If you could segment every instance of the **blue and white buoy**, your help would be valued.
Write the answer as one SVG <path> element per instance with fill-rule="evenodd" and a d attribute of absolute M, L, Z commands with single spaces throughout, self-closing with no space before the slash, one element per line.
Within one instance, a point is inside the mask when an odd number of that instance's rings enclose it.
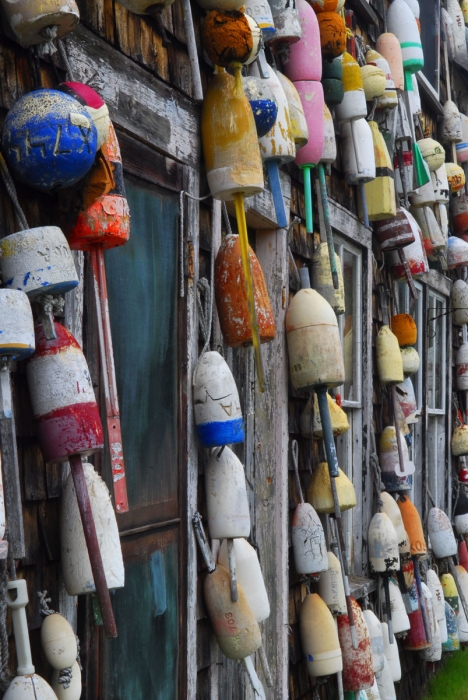
<path fill-rule="evenodd" d="M 243 77 L 243 84 L 244 90 L 253 112 L 258 137 L 260 138 L 268 133 L 275 123 L 277 118 L 278 106 L 272 91 L 268 86 L 265 81 L 260 78 L 253 76 Z"/>

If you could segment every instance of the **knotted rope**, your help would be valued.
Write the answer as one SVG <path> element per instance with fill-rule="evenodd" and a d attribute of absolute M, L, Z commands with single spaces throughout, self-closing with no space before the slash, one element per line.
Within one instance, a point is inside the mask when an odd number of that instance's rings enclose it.
<path fill-rule="evenodd" d="M 57 49 L 53 42 L 57 37 L 57 32 L 58 28 L 56 24 L 51 26 L 45 27 L 41 30 L 41 35 L 47 40 L 38 46 L 38 53 L 40 57 L 52 56 L 53 54 L 57 52 Z"/>

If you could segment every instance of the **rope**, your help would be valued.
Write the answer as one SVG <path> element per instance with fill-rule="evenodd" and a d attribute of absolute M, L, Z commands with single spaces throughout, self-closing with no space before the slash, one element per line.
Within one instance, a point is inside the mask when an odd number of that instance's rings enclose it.
<path fill-rule="evenodd" d="M 8 580 L 8 573 L 7 558 L 0 560 L 0 690 L 5 693 L 10 684 L 12 676 L 9 671 L 9 646 L 6 622 L 7 612 L 7 604 L 6 595 Z M 4 538 L 6 541 L 6 533 Z"/>
<path fill-rule="evenodd" d="M 55 611 L 49 608 L 48 603 L 50 603 L 52 599 L 47 597 L 47 590 L 42 592 L 38 592 L 38 596 L 40 604 L 40 614 L 46 617 L 51 615 L 56 614 Z"/>
<path fill-rule="evenodd" d="M 67 46 L 65 39 L 59 39 L 57 42 L 58 49 L 61 61 L 65 67 L 67 77 L 69 81 L 75 81 L 74 72 L 72 68 L 70 60 L 68 55 Z"/>
<path fill-rule="evenodd" d="M 210 345 L 213 310 L 213 295 L 208 281 L 205 277 L 198 280 L 197 287 L 196 300 L 198 313 L 199 327 L 204 341 L 204 345 L 195 367 L 193 375 L 193 385 L 195 384 L 198 367 L 203 357 Z M 201 297 L 202 291 L 204 294 L 204 305 L 202 305 Z"/>
<path fill-rule="evenodd" d="M 384 485 L 381 480 L 381 471 L 377 455 L 375 453 L 371 453 L 370 458 L 370 464 L 372 468 L 372 472 L 375 492 L 376 496 L 377 503 L 379 510 L 383 506 L 383 502 L 380 496 L 381 491 L 385 490 Z"/>
<path fill-rule="evenodd" d="M 356 56 L 356 60 L 360 66 L 364 66 L 366 64 L 365 53 L 366 52 L 365 48 L 365 44 L 363 39 L 361 35 L 357 34 L 356 33 L 355 37 Z"/>
<path fill-rule="evenodd" d="M 19 226 L 21 230 L 25 230 L 29 228 L 26 218 L 17 198 L 16 188 L 3 155 L 0 151 L 0 173 L 5 187 L 14 207 Z"/>
<path fill-rule="evenodd" d="M 197 197 L 183 190 L 179 191 L 179 279 L 179 297 L 182 298 L 185 296 L 185 288 L 184 279 L 185 275 L 184 264 L 184 228 L 185 224 L 184 201 L 185 196 L 193 200 L 199 202 L 211 197 L 211 193 L 202 197 Z M 173 188 L 166 188 L 172 191 L 174 191 Z"/>
<path fill-rule="evenodd" d="M 223 212 L 223 216 L 228 234 L 228 235 L 232 235 L 232 230 L 226 204 L 223 200 L 223 208 L 222 206 Z"/>
<path fill-rule="evenodd" d="M 45 27 L 41 30 L 41 35 L 47 40 L 38 46 L 38 55 L 43 58 L 43 57 L 50 56 L 57 52 L 57 49 L 53 42 L 57 37 L 57 32 L 58 28 L 56 24 L 51 26 Z"/>
<path fill-rule="evenodd" d="M 63 296 L 59 296 L 55 297 L 49 294 L 45 294 L 37 297 L 37 302 L 42 305 L 45 313 L 49 316 L 53 312 L 55 316 L 60 317 L 64 315 L 65 300 Z"/>

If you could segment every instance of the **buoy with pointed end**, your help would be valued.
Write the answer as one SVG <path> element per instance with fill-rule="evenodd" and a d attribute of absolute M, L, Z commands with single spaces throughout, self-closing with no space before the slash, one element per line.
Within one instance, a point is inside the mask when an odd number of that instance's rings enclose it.
<path fill-rule="evenodd" d="M 458 279 L 453 284 L 451 292 L 451 308 L 452 308 L 455 321 L 458 325 L 464 325 L 468 324 L 468 285 L 464 280 Z M 459 364 L 463 366 L 465 357 L 466 354 L 468 359 L 468 354 L 466 351 L 468 348 L 468 344 L 463 344 L 458 350 L 456 363 L 457 369 L 457 388 L 462 390 L 462 386 L 458 386 L 460 377 L 464 375 L 465 371 L 462 366 L 461 374 L 457 368 Z M 460 354 L 460 364 L 458 361 L 458 357 Z M 466 345 L 466 350 L 462 349 Z"/>
<path fill-rule="evenodd" d="M 318 593 L 330 610 L 333 615 L 345 615 L 347 611 L 345 594 L 343 582 L 341 566 L 339 560 L 331 551 L 327 552 L 328 562 L 328 567 L 326 571 L 321 574 L 318 584 Z"/>
<path fill-rule="evenodd" d="M 229 447 L 225 447 L 218 449 L 214 449 L 205 471 L 205 485 L 208 521 L 208 526 L 211 538 L 221 539 L 226 538 L 248 537 L 250 533 L 250 514 L 245 479 L 244 469 L 239 459 Z"/>
<path fill-rule="evenodd" d="M 385 657 L 384 644 L 381 624 L 379 620 L 372 610 L 368 609 L 363 611 L 363 615 L 368 629 L 371 642 L 371 647 L 373 666 L 373 670 L 375 674 L 380 674 L 383 670 L 385 663 Z"/>
<path fill-rule="evenodd" d="M 407 537 L 400 511 L 396 501 L 390 494 L 385 491 L 380 493 L 380 499 L 382 502 L 382 512 L 388 516 L 392 523 L 397 535 L 398 547 L 401 547 L 407 541 Z"/>
<path fill-rule="evenodd" d="M 408 631 L 410 627 L 410 623 L 401 592 L 399 587 L 393 578 L 389 578 L 389 588 L 390 608 L 392 617 L 393 631 L 395 635 L 402 635 Z M 385 605 L 385 609 L 387 610 L 387 605 Z"/>
<path fill-rule="evenodd" d="M 28 0 L 17 0 L 13 2 L 9 0 L 1 0 L 1 5 L 9 23 L 20 44 L 25 47 L 33 46 L 61 38 L 77 26 L 80 18 L 79 10 L 75 0 L 69 0 L 65 3 L 61 0 L 45 0 L 39 4 Z"/>
<path fill-rule="evenodd" d="M 76 660 L 78 652 L 76 637 L 74 632 L 68 621 L 61 614 L 56 613 L 45 616 L 41 627 L 41 645 L 47 660 L 53 668 L 60 671 L 66 668 L 72 667 Z"/>
<path fill-rule="evenodd" d="M 318 594 L 308 594 L 302 603 L 299 615 L 299 626 L 302 646 L 308 674 L 313 678 L 341 672 L 343 668 L 342 652 L 335 622 L 330 611 Z"/>
<path fill-rule="evenodd" d="M 390 667 L 391 675 L 393 682 L 400 682 L 402 674 L 398 647 L 396 639 L 391 644 L 389 640 L 388 627 L 387 622 L 382 622 L 381 625 L 384 644 L 384 649 L 386 658 Z"/>
<path fill-rule="evenodd" d="M 287 77 L 293 82 L 302 81 L 320 81 L 322 76 L 322 58 L 320 40 L 320 32 L 317 17 L 307 0 L 297 0 L 297 9 L 300 21 L 302 33 L 301 41 L 290 46 L 289 51 L 289 55 L 284 63 L 284 71 Z"/>
<path fill-rule="evenodd" d="M 237 386 L 230 369 L 223 357 L 216 351 L 204 353 L 198 368 L 193 389 L 194 413 L 198 439 L 202 447 L 214 447 L 244 442 L 244 425 Z"/>
<path fill-rule="evenodd" d="M 420 35 L 414 15 L 404 0 L 394 0 L 389 9 L 387 15 L 387 24 L 389 32 L 394 34 L 399 41 L 402 52 L 403 66 L 405 72 L 413 73 L 422 69 L 424 65 L 424 58 Z M 381 50 L 378 45 L 376 50 Z"/>
<path fill-rule="evenodd" d="M 453 575 L 450 573 L 445 573 L 441 575 L 440 580 L 443 588 L 444 596 L 445 600 L 452 608 L 456 614 L 458 614 L 460 605 L 459 600 L 459 592 L 456 585 Z"/>
<path fill-rule="evenodd" d="M 245 538 L 235 538 L 233 542 L 238 586 L 240 586 L 254 615 L 257 622 L 261 622 L 267 619 L 270 614 L 270 605 L 257 553 Z M 229 561 L 227 541 L 228 540 L 224 539 L 220 548 L 218 558 L 218 562 L 225 570 L 229 570 Z"/>
<path fill-rule="evenodd" d="M 390 518 L 386 513 L 382 512 L 374 515 L 370 523 L 368 533 L 368 544 L 370 568 L 372 573 L 387 574 L 396 571 L 400 568 L 398 545 L 398 536 Z"/>
<path fill-rule="evenodd" d="M 325 514 L 335 513 L 334 502 L 332 492 L 328 467 L 327 462 L 321 462 L 314 471 L 307 490 L 307 500 L 315 509 L 318 513 Z M 355 507 L 356 503 L 356 496 L 353 484 L 340 468 L 339 470 L 339 476 L 335 478 L 336 489 L 338 494 L 338 499 L 341 511 Z"/>
<path fill-rule="evenodd" d="M 449 652 L 458 651 L 460 648 L 460 642 L 458 632 L 458 627 L 457 616 L 455 612 L 446 600 L 445 604 L 447 636 L 447 641 L 442 643 L 442 652 Z"/>
<path fill-rule="evenodd" d="M 351 597 L 351 602 L 356 630 L 358 644 L 358 648 L 354 649 L 352 644 L 351 637 L 349 620 L 347 615 L 342 615 L 337 617 L 338 629 L 338 633 L 343 656 L 343 687 L 345 691 L 351 691 L 355 692 L 372 686 L 374 682 L 373 659 L 372 660 L 371 642 L 369 634 L 362 611 L 355 599 Z"/>

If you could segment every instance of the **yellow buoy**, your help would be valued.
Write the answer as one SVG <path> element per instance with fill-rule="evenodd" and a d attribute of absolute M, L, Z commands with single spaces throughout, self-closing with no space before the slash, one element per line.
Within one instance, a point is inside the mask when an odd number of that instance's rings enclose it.
<path fill-rule="evenodd" d="M 380 381 L 383 385 L 395 383 L 400 383 L 404 381 L 403 364 L 400 349 L 397 338 L 391 330 L 389 326 L 382 326 L 377 336 L 376 341 L 377 368 Z"/>
<path fill-rule="evenodd" d="M 370 102 L 375 98 L 381 96 L 385 90 L 386 84 L 386 77 L 384 71 L 375 64 L 367 64 L 360 67 L 362 80 L 366 99 L 366 101 Z"/>
<path fill-rule="evenodd" d="M 335 254 L 338 279 L 338 289 L 334 289 L 330 266 L 328 246 L 327 241 L 319 244 L 313 256 L 311 271 L 312 286 L 320 295 L 324 297 L 332 307 L 336 315 L 342 315 L 345 311 L 345 303 L 344 288 L 341 264 L 339 256 Z"/>
<path fill-rule="evenodd" d="M 325 676 L 340 672 L 343 667 L 341 650 L 336 625 L 330 610 L 318 594 L 308 594 L 303 601 L 300 612 L 300 635 L 308 673 L 312 677 Z"/>
<path fill-rule="evenodd" d="M 312 427 L 312 397 L 310 397 L 303 412 L 301 413 L 300 422 L 301 435 L 310 439 L 313 428 L 313 439 L 319 439 L 323 438 L 323 431 L 317 396 L 318 395 L 314 394 L 314 402 L 313 425 Z M 350 426 L 346 414 L 340 406 L 333 400 L 331 396 L 327 392 L 327 401 L 332 427 L 333 435 L 338 436 L 348 431 Z"/>
<path fill-rule="evenodd" d="M 394 172 L 393 167 L 385 141 L 380 131 L 376 122 L 370 120 L 369 124 L 372 134 L 374 149 L 374 153 L 376 172 L 376 178 L 364 184 L 364 189 L 367 205 L 369 221 L 377 221 L 385 219 L 390 219 L 396 216 L 396 204 L 395 195 Z M 360 209 L 362 211 L 362 203 L 359 199 Z"/>
<path fill-rule="evenodd" d="M 307 490 L 307 500 L 315 509 L 319 513 L 324 513 L 329 514 L 334 512 L 334 502 L 331 487 L 329 471 L 327 462 L 321 462 L 315 470 L 313 474 Z M 335 482 L 341 511 L 347 510 L 356 506 L 356 496 L 353 484 L 340 468 L 339 470 L 339 476 L 335 478 Z"/>

